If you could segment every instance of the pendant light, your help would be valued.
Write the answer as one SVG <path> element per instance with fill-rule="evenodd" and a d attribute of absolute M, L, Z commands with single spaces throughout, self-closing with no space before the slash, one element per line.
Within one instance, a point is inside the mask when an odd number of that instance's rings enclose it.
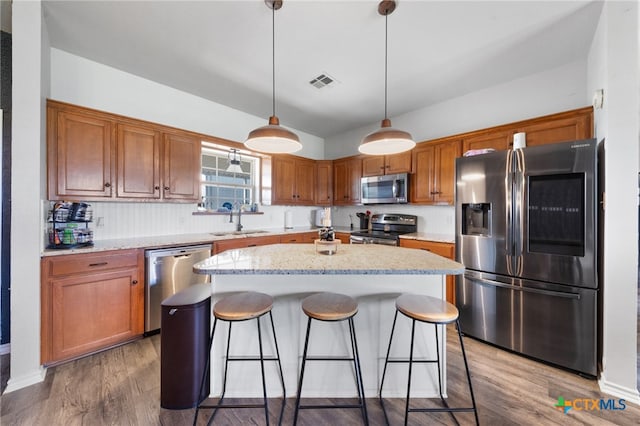
<path fill-rule="evenodd" d="M 297 135 L 279 125 L 279 120 L 275 113 L 275 11 L 282 7 L 282 0 L 265 0 L 265 4 L 272 10 L 272 115 L 269 119 L 269 124 L 251 131 L 247 139 L 244 144 L 248 148 L 255 151 L 267 153 L 292 153 L 300 150 L 302 146 Z"/>
<path fill-rule="evenodd" d="M 362 154 L 377 155 L 386 155 L 399 153 L 410 150 L 416 145 L 409 133 L 392 127 L 391 122 L 387 116 L 387 80 L 388 22 L 387 24 L 388 16 L 395 10 L 396 6 L 395 1 L 389 0 L 384 0 L 379 3 L 378 8 L 379 14 L 385 16 L 385 87 L 384 110 L 384 118 L 381 123 L 381 128 L 365 136 L 362 141 L 358 149 Z"/>
<path fill-rule="evenodd" d="M 227 167 L 226 172 L 243 173 L 241 166 L 241 157 L 239 153 L 238 154 L 238 149 L 232 148 L 228 154 L 229 164 L 228 169 Z"/>

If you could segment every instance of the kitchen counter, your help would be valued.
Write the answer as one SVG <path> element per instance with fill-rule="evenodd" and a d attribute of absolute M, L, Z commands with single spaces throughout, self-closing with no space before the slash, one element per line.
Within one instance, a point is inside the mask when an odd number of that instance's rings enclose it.
<path fill-rule="evenodd" d="M 365 275 L 458 275 L 464 273 L 464 268 L 461 264 L 426 251 L 399 247 L 374 244 L 340 244 L 335 255 L 323 255 L 316 253 L 315 244 L 277 244 L 224 252 L 196 264 L 193 268 L 195 273 L 220 275 L 235 274 L 261 274 L 348 275 L 358 274 Z"/>
<path fill-rule="evenodd" d="M 274 244 L 226 251 L 196 264 L 193 272 L 211 275 L 212 304 L 229 294 L 245 291 L 257 291 L 269 294 L 274 298 L 273 315 L 287 393 L 291 395 L 297 393 L 299 360 L 303 347 L 307 318 L 301 310 L 302 299 L 310 295 L 322 291 L 346 294 L 358 301 L 358 312 L 354 318 L 361 361 L 365 396 L 376 397 L 395 310 L 395 299 L 405 292 L 445 299 L 445 274 L 459 275 L 465 271 L 463 265 L 426 251 L 382 245 L 340 245 L 334 255 L 316 254 L 315 244 Z M 350 364 L 316 361 L 305 372 L 303 397 L 355 397 L 355 391 Z M 344 323 L 314 322 L 309 351 L 314 356 L 343 356 L 349 353 L 350 344 Z M 246 363 L 243 367 L 230 373 L 226 391 L 227 397 L 261 397 L 259 363 Z M 255 321 L 246 321 L 234 324 L 230 351 L 235 356 L 255 356 L 257 349 Z M 437 367 L 432 364 L 413 370 L 412 395 L 420 397 L 436 397 L 438 393 Z M 212 353 L 211 395 L 220 396 L 226 341 L 226 332 L 216 332 Z M 433 325 L 417 324 L 414 357 L 436 359 L 435 335 Z M 411 331 L 411 321 L 402 315 L 398 317 L 391 357 L 406 359 Z M 385 386 L 385 397 L 403 397 L 406 392 L 406 368 L 391 367 Z M 446 366 L 445 329 L 439 331 L 440 356 Z M 263 346 L 272 351 L 274 344 L 271 333 L 263 333 Z M 267 383 L 279 383 L 279 378 L 274 368 L 267 371 Z M 441 378 L 446 384 L 446 369 L 441 369 Z M 270 395 L 275 398 L 280 390 L 276 386 Z M 263 317 L 260 322 L 267 327 L 269 317 Z"/>
<path fill-rule="evenodd" d="M 285 235 L 295 233 L 302 233 L 315 231 L 319 228 L 311 227 L 296 227 L 292 229 L 274 228 L 259 229 L 257 233 L 250 233 L 251 230 L 245 230 L 246 234 L 235 235 L 230 231 L 215 231 L 204 233 L 183 234 L 141 237 L 114 239 L 95 241 L 93 246 L 68 249 L 46 249 L 40 254 L 43 256 L 51 256 L 97 252 L 113 250 L 144 248 L 157 248 L 181 246 L 186 245 L 211 243 L 216 241 L 240 238 L 256 237 L 274 235 Z M 338 232 L 349 233 L 354 231 L 347 227 L 336 227 L 333 231 Z"/>

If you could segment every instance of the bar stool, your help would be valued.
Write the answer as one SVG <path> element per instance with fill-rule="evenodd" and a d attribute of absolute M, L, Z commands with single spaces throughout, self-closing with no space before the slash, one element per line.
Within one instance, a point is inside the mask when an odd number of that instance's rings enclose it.
<path fill-rule="evenodd" d="M 282 369 L 272 314 L 273 298 L 266 294 L 255 292 L 244 292 L 225 297 L 217 302 L 213 308 L 214 322 L 209 342 L 209 354 L 211 350 L 218 319 L 229 323 L 222 393 L 217 404 L 213 405 L 199 404 L 196 410 L 192 425 L 196 425 L 199 409 L 214 409 L 212 414 L 207 424 L 211 424 L 219 408 L 264 408 L 266 422 L 269 426 L 269 418 L 265 376 L 264 361 L 277 361 L 283 393 L 282 402 L 278 424 L 281 424 L 286 398 L 286 394 Z M 229 361 L 260 361 L 261 369 L 263 393 L 263 404 L 223 404 L 226 389 L 227 371 Z M 232 323 L 244 321 L 256 319 L 258 334 L 259 357 L 230 357 L 229 352 Z M 268 313 L 269 315 L 276 353 L 275 357 L 265 357 L 263 353 L 262 338 L 260 323 L 260 317 Z M 210 357 L 208 357 L 201 383 L 201 394 L 202 394 L 208 370 L 210 366 Z"/>
<path fill-rule="evenodd" d="M 302 303 L 302 309 L 308 318 L 297 396 L 293 424 L 297 425 L 298 411 L 304 409 L 325 409 L 348 408 L 360 408 L 365 425 L 369 425 L 364 394 L 361 368 L 353 319 L 358 310 L 358 303 L 351 297 L 340 294 L 325 292 L 312 295 L 305 298 Z M 358 404 L 320 405 L 301 405 L 300 401 L 306 361 L 352 361 L 354 365 L 358 395 Z M 307 354 L 312 319 L 330 322 L 348 321 L 352 351 L 352 356 L 348 357 L 309 356 Z"/>
<path fill-rule="evenodd" d="M 392 327 L 380 388 L 379 398 L 385 416 L 386 424 L 389 423 L 382 396 L 382 391 L 388 363 L 409 363 L 404 425 L 407 425 L 409 412 L 449 412 L 455 418 L 454 412 L 474 412 L 476 424 L 479 425 L 478 417 L 471 379 L 459 324 L 459 313 L 457 308 L 444 300 L 427 296 L 411 294 L 404 294 L 396 299 L 396 311 Z M 459 338 L 472 403 L 472 407 L 463 407 L 455 408 L 449 407 L 443 396 L 441 378 L 438 335 L 438 325 L 442 326 L 455 322 Z M 413 363 L 437 363 L 438 371 L 438 380 L 440 399 L 446 408 L 409 408 L 412 367 Z M 388 360 L 398 313 L 399 312 L 412 320 L 410 352 L 409 359 L 396 359 Z M 413 359 L 413 351 L 416 321 L 433 324 L 435 329 L 436 347 L 436 360 L 417 359 Z"/>

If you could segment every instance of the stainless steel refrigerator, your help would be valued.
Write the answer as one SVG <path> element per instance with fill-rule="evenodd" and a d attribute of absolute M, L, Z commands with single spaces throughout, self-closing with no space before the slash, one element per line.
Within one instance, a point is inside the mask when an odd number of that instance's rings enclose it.
<path fill-rule="evenodd" d="M 597 375 L 598 351 L 598 203 L 598 145 L 595 139 L 570 142 L 489 153 L 456 159 L 456 259 L 466 267 L 466 273 L 457 277 L 456 302 L 459 309 L 462 331 L 466 334 L 516 352 L 592 376 Z"/>

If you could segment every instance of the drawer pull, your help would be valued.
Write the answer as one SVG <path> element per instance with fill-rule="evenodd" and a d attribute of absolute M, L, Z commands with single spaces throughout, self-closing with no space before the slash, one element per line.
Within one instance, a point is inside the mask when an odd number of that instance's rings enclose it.
<path fill-rule="evenodd" d="M 132 285 L 134 285 L 138 284 L 138 280 L 133 280 L 132 283 Z"/>
<path fill-rule="evenodd" d="M 108 262 L 99 262 L 97 263 L 93 263 L 89 264 L 89 267 L 103 266 L 108 264 Z"/>
<path fill-rule="evenodd" d="M 431 252 L 431 249 L 426 248 L 422 248 L 420 249 L 426 251 Z"/>
<path fill-rule="evenodd" d="M 248 247 L 253 247 L 257 246 L 257 244 L 249 244 Z"/>

